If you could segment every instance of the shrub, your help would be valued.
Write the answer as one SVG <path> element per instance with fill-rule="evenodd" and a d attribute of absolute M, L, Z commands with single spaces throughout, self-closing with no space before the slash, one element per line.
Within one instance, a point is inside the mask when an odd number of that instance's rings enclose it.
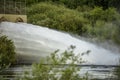
<path fill-rule="evenodd" d="M 60 4 L 55 3 L 51 2 L 42 2 L 35 5 L 30 6 L 27 10 L 28 14 L 28 22 L 34 24 L 48 27 L 54 29 L 60 30 L 61 31 L 65 31 L 70 33 L 74 33 L 80 35 L 85 35 L 89 36 L 93 38 L 97 38 L 101 40 L 109 40 L 109 39 L 116 43 L 120 43 L 119 36 L 119 28 L 116 28 L 120 26 L 115 24 L 117 23 L 118 25 L 120 20 L 120 14 L 115 10 L 117 9 L 113 8 L 110 7 L 106 9 L 104 9 L 101 7 L 96 7 L 92 8 L 88 6 L 82 5 L 76 7 L 78 8 L 74 9 L 69 9 Z M 65 3 L 68 1 L 64 0 L 59 0 L 63 2 L 61 3 Z"/>
<path fill-rule="evenodd" d="M 78 11 L 65 8 L 63 5 L 57 5 L 53 3 L 41 2 L 41 3 L 34 5 L 28 8 L 28 22 L 39 25 L 46 26 L 50 28 L 56 29 L 69 32 L 81 34 L 82 33 L 82 29 L 84 26 L 84 24 L 88 22 L 87 19 L 84 18 Z"/>
<path fill-rule="evenodd" d="M 12 41 L 10 40 L 5 36 L 0 36 L 0 70 L 1 70 L 8 67 L 13 63 L 15 62 L 15 53 L 16 55 L 15 51 L 15 47 Z"/>
<path fill-rule="evenodd" d="M 41 60 L 39 64 L 33 64 L 33 67 L 32 72 L 25 74 L 24 78 L 20 79 L 21 80 L 87 80 L 87 78 L 81 78 L 78 72 L 79 70 L 80 72 L 80 67 L 76 67 L 75 63 L 76 64 L 81 64 L 83 62 L 81 56 L 85 55 L 83 54 L 87 54 L 90 52 L 88 51 L 86 52 L 81 54 L 75 55 L 74 51 L 75 47 L 73 46 L 71 46 L 68 50 L 64 50 L 66 51 L 60 53 L 59 50 L 57 50 L 50 55 L 50 56 L 45 58 Z"/>

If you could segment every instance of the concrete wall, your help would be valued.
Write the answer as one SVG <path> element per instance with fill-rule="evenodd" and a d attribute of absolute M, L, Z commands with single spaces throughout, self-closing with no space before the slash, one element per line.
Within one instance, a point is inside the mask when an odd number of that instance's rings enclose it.
<path fill-rule="evenodd" d="M 27 16 L 26 15 L 22 15 L 10 14 L 0 14 L 0 22 L 4 21 L 15 22 L 23 22 L 27 23 Z"/>

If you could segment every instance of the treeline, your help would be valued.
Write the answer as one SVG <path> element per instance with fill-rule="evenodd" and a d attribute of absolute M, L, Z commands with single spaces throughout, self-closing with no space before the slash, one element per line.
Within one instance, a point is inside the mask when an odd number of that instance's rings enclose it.
<path fill-rule="evenodd" d="M 78 7 L 78 6 L 82 6 L 86 5 L 90 7 L 95 7 L 96 6 L 103 7 L 103 9 L 108 9 L 109 7 L 113 7 L 117 8 L 118 12 L 120 9 L 120 0 L 30 0 L 26 0 L 26 2 L 28 6 L 34 3 L 45 2 L 46 1 L 46 2 L 50 1 L 51 2 L 55 2 L 60 4 L 64 4 L 66 7 L 74 9 Z"/>

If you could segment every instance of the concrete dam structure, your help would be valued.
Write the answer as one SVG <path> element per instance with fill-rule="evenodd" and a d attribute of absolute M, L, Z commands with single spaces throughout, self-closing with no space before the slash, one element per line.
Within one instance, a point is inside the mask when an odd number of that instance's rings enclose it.
<path fill-rule="evenodd" d="M 0 0 L 0 22 L 4 21 L 15 22 L 25 22 L 26 23 L 27 22 L 26 9 L 26 0 L 22 1 L 24 0 L 20 1 L 22 0 L 17 1 L 19 0 Z"/>

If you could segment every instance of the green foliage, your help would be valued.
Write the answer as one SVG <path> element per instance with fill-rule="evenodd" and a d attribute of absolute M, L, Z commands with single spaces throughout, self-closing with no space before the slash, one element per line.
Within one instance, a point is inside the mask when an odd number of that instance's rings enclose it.
<path fill-rule="evenodd" d="M 78 71 L 80 71 L 80 67 L 76 67 L 75 63 L 76 64 L 81 64 L 83 62 L 81 56 L 85 55 L 83 54 L 87 54 L 90 52 L 88 51 L 84 53 L 75 55 L 74 51 L 75 47 L 73 46 L 72 46 L 67 50 L 66 50 L 63 52 L 59 52 L 59 50 L 54 51 L 56 52 L 51 53 L 51 55 L 43 59 L 41 59 L 39 64 L 33 64 L 33 67 L 32 72 L 25 74 L 24 78 L 20 79 L 21 80 L 87 80 L 87 78 L 81 78 L 79 75 Z"/>
<path fill-rule="evenodd" d="M 0 36 L 0 70 L 1 70 L 8 67 L 13 63 L 15 62 L 15 47 L 12 41 L 10 40 L 5 36 Z"/>
<path fill-rule="evenodd" d="M 93 8 L 86 5 L 82 5 L 84 6 L 79 6 L 75 9 L 81 13 L 84 12 L 88 12 L 92 10 Z"/>
<path fill-rule="evenodd" d="M 88 35 L 92 35 L 90 36 L 95 37 L 99 38 L 99 39 L 104 41 L 105 39 L 108 40 L 112 40 L 114 35 L 115 35 L 116 31 L 117 31 L 116 28 L 117 28 L 115 24 L 110 23 L 106 23 L 106 22 L 99 20 L 101 21 L 96 21 L 96 24 L 93 25 L 96 27 L 93 27 L 89 25 L 87 25 L 87 31 Z"/>
<path fill-rule="evenodd" d="M 104 11 L 102 7 L 95 7 L 95 8 L 88 12 L 87 15 L 88 16 L 84 16 L 89 19 L 89 24 L 85 25 L 85 27 L 84 27 L 86 31 L 87 35 L 88 36 L 92 36 L 93 38 L 97 38 L 96 37 L 101 40 L 107 40 L 105 39 L 110 40 L 111 40 L 115 42 L 115 43 L 119 43 L 119 39 L 120 39 L 118 35 L 119 33 L 119 27 L 118 29 L 119 25 L 120 15 L 116 10 L 115 8 L 109 8 L 105 10 Z M 116 24 L 117 23 L 119 24 Z"/>
<path fill-rule="evenodd" d="M 115 31 L 114 34 L 112 36 L 112 40 L 119 45 L 120 43 L 120 27 L 119 25 L 116 29 L 116 33 Z"/>
<path fill-rule="evenodd" d="M 27 11 L 28 15 L 28 22 L 34 24 L 48 27 L 50 28 L 68 32 L 77 34 L 82 35 L 87 35 L 88 37 L 97 38 L 100 40 L 104 41 L 105 40 L 111 40 L 116 43 L 120 43 L 119 36 L 119 31 L 120 33 L 118 26 L 119 28 L 120 15 L 115 8 L 110 7 L 106 9 L 105 9 L 101 7 L 94 7 L 94 8 L 84 5 L 77 6 L 77 8 L 75 9 L 69 9 L 65 7 L 63 6 L 65 5 L 58 4 L 51 2 L 42 2 L 28 7 Z M 61 2 L 66 3 L 67 3 L 67 0 L 60 0 Z M 84 3 L 84 0 L 83 1 Z M 74 4 L 74 1 L 73 2 Z"/>
<path fill-rule="evenodd" d="M 28 8 L 28 22 L 39 25 L 46 26 L 50 28 L 52 28 L 64 31 L 75 33 L 81 34 L 82 33 L 82 29 L 84 25 L 84 24 L 88 22 L 78 11 L 68 9 L 61 5 L 56 5 L 53 3 L 40 3 L 35 5 L 34 5 Z"/>
<path fill-rule="evenodd" d="M 26 0 L 26 2 L 28 6 L 36 3 L 43 2 L 49 2 L 47 1 L 52 2 L 63 4 L 67 7 L 72 9 L 76 9 L 78 6 L 82 6 L 86 5 L 90 7 L 95 7 L 96 6 L 103 7 L 103 9 L 108 9 L 110 7 L 114 7 L 118 9 L 119 11 L 120 9 L 119 10 L 120 4 L 119 6 L 120 2 L 119 0 Z M 25 1 L 23 0 L 22 0 L 20 1 Z"/>
<path fill-rule="evenodd" d="M 60 2 L 65 4 L 65 6 L 73 8 L 77 8 L 73 10 L 66 8 L 62 5 L 50 2 L 44 2 L 30 6 L 27 10 L 28 14 L 28 22 L 34 24 L 40 25 L 55 29 L 69 32 L 74 33 L 81 35 L 83 35 L 85 34 L 90 37 L 95 38 L 97 37 L 99 40 L 103 40 L 103 41 L 107 39 L 107 40 L 111 40 L 116 43 L 120 43 L 119 36 L 119 30 L 118 25 L 114 24 L 117 22 L 118 24 L 120 20 L 120 15 L 115 8 L 107 7 L 109 8 L 104 9 L 104 7 L 94 7 L 94 8 L 91 6 L 101 6 L 97 2 L 101 3 L 101 0 L 99 1 L 95 1 L 91 0 L 92 3 L 89 3 L 89 1 L 81 0 L 80 2 L 76 0 L 61 0 L 55 1 L 57 0 L 51 0 L 54 2 Z M 81 4 L 81 5 L 75 7 L 75 4 Z M 83 4 L 90 4 L 88 5 L 83 5 Z M 38 2 L 42 2 L 39 0 L 38 0 Z M 108 3 L 107 0 L 106 2 Z M 104 3 L 103 5 L 105 5 Z"/>
<path fill-rule="evenodd" d="M 0 76 L 0 80 L 4 80 L 6 80 L 2 78 L 4 77 Z"/>
<path fill-rule="evenodd" d="M 91 21 L 92 25 L 96 23 L 97 20 L 102 20 L 106 22 L 108 22 L 117 21 L 119 16 L 120 16 L 118 12 L 117 12 L 115 8 L 109 8 L 105 10 L 104 11 L 102 7 L 95 7 L 94 9 L 89 12 L 89 17 L 88 17 Z"/>

